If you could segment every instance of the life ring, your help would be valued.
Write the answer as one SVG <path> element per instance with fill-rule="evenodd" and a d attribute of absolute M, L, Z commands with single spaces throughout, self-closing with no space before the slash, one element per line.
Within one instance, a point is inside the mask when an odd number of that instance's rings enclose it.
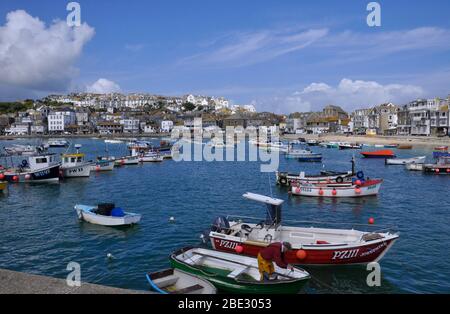
<path fill-rule="evenodd" d="M 23 159 L 21 164 L 23 168 L 24 166 L 24 168 L 28 166 L 28 161 L 24 159 L 24 161 Z"/>
<path fill-rule="evenodd" d="M 358 179 L 363 179 L 364 177 L 364 172 L 362 171 L 358 171 L 356 175 Z"/>
<path fill-rule="evenodd" d="M 287 179 L 285 178 L 280 178 L 280 183 L 283 185 L 287 185 Z"/>
<path fill-rule="evenodd" d="M 273 237 L 272 236 L 271 234 L 266 234 L 265 238 L 264 236 L 264 241 L 266 242 L 270 242 L 268 243 L 272 242 Z"/>
<path fill-rule="evenodd" d="M 340 176 L 339 175 L 336 179 L 336 182 L 339 183 L 343 183 L 344 182 L 344 178 Z"/>

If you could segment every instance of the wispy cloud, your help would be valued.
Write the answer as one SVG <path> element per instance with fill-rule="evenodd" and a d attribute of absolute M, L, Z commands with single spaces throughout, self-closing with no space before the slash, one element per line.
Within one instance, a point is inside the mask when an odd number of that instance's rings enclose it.
<path fill-rule="evenodd" d="M 220 40 L 210 41 L 209 50 L 207 46 L 205 51 L 197 54 L 180 60 L 180 64 L 202 64 L 213 65 L 236 66 L 243 66 L 268 61 L 286 54 L 303 49 L 327 35 L 328 29 L 322 28 L 320 29 L 311 29 L 298 31 L 286 30 L 267 30 L 252 32 L 238 32 L 229 36 L 223 36 L 224 42 Z"/>
<path fill-rule="evenodd" d="M 134 52 L 138 52 L 142 50 L 145 46 L 144 44 L 125 44 L 125 49 L 128 51 Z"/>

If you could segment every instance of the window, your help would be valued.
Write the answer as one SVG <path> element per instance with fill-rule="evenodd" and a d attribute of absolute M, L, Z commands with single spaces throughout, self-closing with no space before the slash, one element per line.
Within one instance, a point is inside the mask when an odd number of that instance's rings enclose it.
<path fill-rule="evenodd" d="M 47 163 L 47 159 L 45 158 L 36 158 L 36 163 L 38 164 Z"/>

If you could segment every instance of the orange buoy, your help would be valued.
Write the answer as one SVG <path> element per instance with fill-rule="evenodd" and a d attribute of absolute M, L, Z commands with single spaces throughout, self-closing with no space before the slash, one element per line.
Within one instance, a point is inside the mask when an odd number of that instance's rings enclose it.
<path fill-rule="evenodd" d="M 4 180 L 5 176 L 3 173 L 0 173 L 0 180 Z"/>
<path fill-rule="evenodd" d="M 319 195 L 321 195 L 321 197 L 324 193 L 323 189 L 321 188 L 319 191 Z"/>
<path fill-rule="evenodd" d="M 236 253 L 240 254 L 244 251 L 244 247 L 240 245 L 237 245 L 235 249 Z"/>
<path fill-rule="evenodd" d="M 356 180 L 355 183 L 356 185 L 360 186 L 362 184 L 361 180 Z"/>
<path fill-rule="evenodd" d="M 307 256 L 307 252 L 306 251 L 301 249 L 302 250 L 298 250 L 296 253 L 296 257 L 300 260 L 304 260 Z"/>
<path fill-rule="evenodd" d="M 298 186 L 295 191 L 296 191 L 297 194 L 299 194 L 301 190 L 300 189 Z"/>
<path fill-rule="evenodd" d="M 15 182 L 19 181 L 19 177 L 15 175 L 16 176 L 13 176 L 12 180 Z"/>
<path fill-rule="evenodd" d="M 334 196 L 338 195 L 337 194 L 337 190 L 335 189 L 333 189 L 332 194 Z"/>
<path fill-rule="evenodd" d="M 374 224 L 375 222 L 374 218 L 372 217 L 370 217 L 368 221 L 369 224 Z"/>
<path fill-rule="evenodd" d="M 360 194 L 361 193 L 361 189 L 357 187 L 355 190 L 356 195 L 357 194 Z"/>
<path fill-rule="evenodd" d="M 446 171 L 448 173 L 450 173 L 450 168 L 447 168 Z"/>
<path fill-rule="evenodd" d="M 100 171 L 100 166 L 97 165 L 96 167 L 96 171 Z"/>
<path fill-rule="evenodd" d="M 434 170 L 436 171 L 434 172 L 439 173 L 440 171 L 440 169 L 438 168 Z"/>

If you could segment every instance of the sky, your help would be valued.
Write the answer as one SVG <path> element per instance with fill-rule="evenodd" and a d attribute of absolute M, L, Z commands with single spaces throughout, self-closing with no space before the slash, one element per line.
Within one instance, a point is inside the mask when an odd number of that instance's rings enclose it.
<path fill-rule="evenodd" d="M 126 0 L 79 0 L 81 11 L 81 26 L 68 26 L 66 5 L 71 1 L 57 0 L 0 0 L 0 101 L 40 98 L 52 93 L 65 94 L 71 92 L 142 92 L 178 96 L 190 93 L 229 98 L 233 104 L 254 104 L 258 111 L 285 113 L 300 111 L 316 111 L 328 104 L 338 105 L 349 111 L 376 105 L 384 102 L 405 103 L 416 98 L 446 97 L 450 91 L 450 0 L 422 1 L 377 1 L 381 8 L 381 26 L 369 27 L 367 23 L 369 1 L 354 0 L 350 1 L 248 0 L 244 1 L 178 0 Z"/>

